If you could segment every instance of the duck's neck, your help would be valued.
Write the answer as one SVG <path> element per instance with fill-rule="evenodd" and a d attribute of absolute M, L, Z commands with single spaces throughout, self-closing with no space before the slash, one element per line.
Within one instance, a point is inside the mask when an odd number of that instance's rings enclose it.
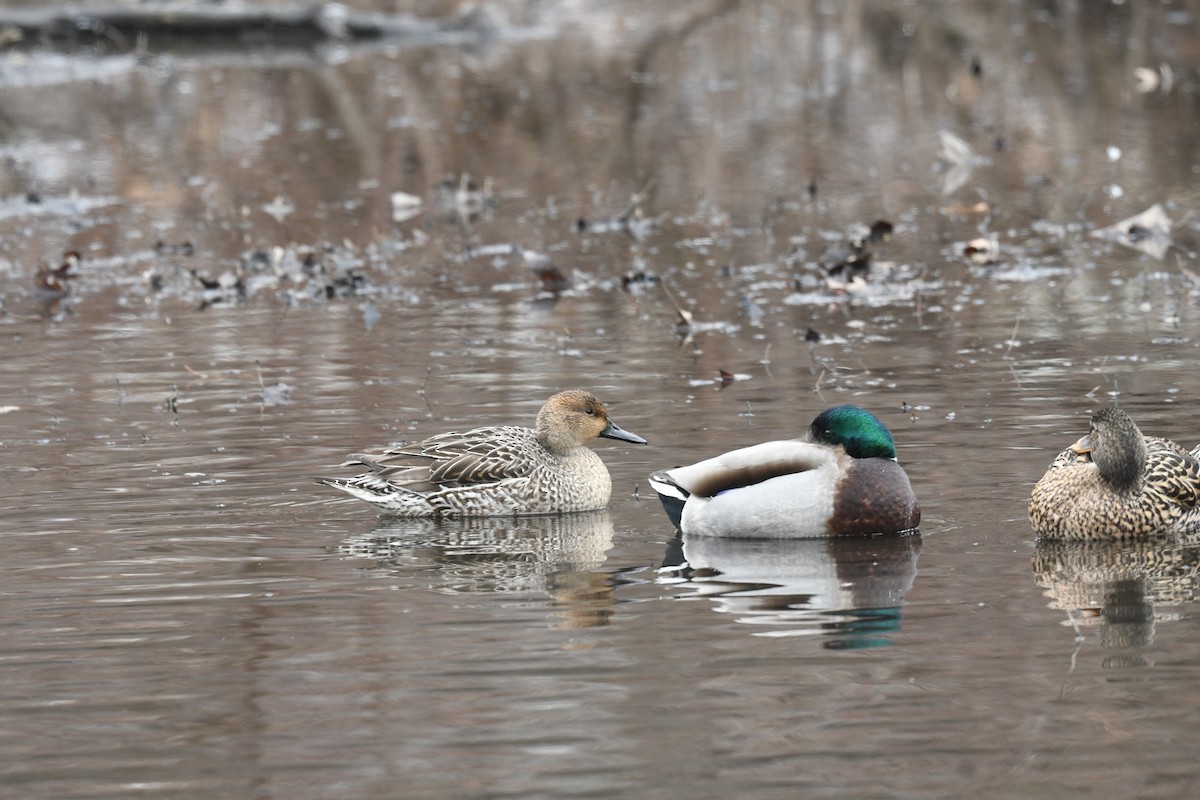
<path fill-rule="evenodd" d="M 1140 487 L 1145 469 L 1147 450 L 1144 437 L 1140 435 L 1132 438 L 1128 447 L 1122 447 L 1113 452 L 1106 449 L 1100 452 L 1093 452 L 1092 457 L 1101 474 L 1115 488 L 1122 491 L 1134 491 Z"/>
<path fill-rule="evenodd" d="M 546 415 L 539 415 L 535 432 L 539 444 L 547 451 L 556 456 L 563 457 L 578 447 L 578 443 L 562 426 L 553 424 L 552 420 Z"/>

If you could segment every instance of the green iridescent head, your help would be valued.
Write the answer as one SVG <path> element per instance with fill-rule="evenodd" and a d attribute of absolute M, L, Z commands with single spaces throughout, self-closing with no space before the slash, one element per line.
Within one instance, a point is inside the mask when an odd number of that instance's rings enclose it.
<path fill-rule="evenodd" d="M 855 405 L 839 405 L 826 410 L 814 419 L 810 426 L 809 437 L 814 442 L 831 445 L 842 445 L 849 456 L 856 458 L 869 458 L 874 457 L 896 459 L 896 452 L 892 435 L 879 419 L 869 412 Z"/>

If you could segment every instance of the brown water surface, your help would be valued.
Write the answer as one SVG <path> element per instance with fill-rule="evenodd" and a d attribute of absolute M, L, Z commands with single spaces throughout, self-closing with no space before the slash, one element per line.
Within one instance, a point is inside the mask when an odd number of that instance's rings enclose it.
<path fill-rule="evenodd" d="M 765 4 L 621 4 L 588 11 L 547 9 L 457 40 L 291 48 L 210 46 L 132 54 L 20 49 L 0 53 L 0 535 L 7 565 L 0 600 L 0 795 L 27 798 L 668 798 L 1194 797 L 1200 785 L 1194 745 L 1200 677 L 1196 547 L 1055 547 L 1036 543 L 1024 513 L 1029 490 L 1056 452 L 1085 432 L 1089 413 L 1117 400 L 1147 431 L 1196 444 L 1198 323 L 1195 252 L 1200 8 L 1195 4 Z M 920 536 L 844 542 L 679 541 L 645 483 L 648 472 L 758 441 L 797 435 L 823 407 L 842 401 L 869 407 L 889 425 L 925 512 Z M 547 395 L 569 386 L 591 387 L 647 446 L 599 442 L 616 488 L 609 510 L 563 518 L 442 523 L 388 520 L 309 481 L 361 448 L 487 423 L 528 424 Z M 891 221 L 864 285 L 827 270 L 852 225 Z M 1133 229 L 1138 249 L 1089 235 L 1158 204 L 1173 223 L 1169 234 Z M 83 256 L 66 298 L 35 291 L 33 274 L 71 249 Z M 571 284 L 557 294 L 545 291 L 520 253 L 549 255 Z M 981 237 L 999 245 L 994 264 L 971 263 L 962 244 Z M 196 278 L 241 270 L 242 291 L 205 290 Z M 691 330 L 677 330 L 676 304 L 693 314 Z"/>

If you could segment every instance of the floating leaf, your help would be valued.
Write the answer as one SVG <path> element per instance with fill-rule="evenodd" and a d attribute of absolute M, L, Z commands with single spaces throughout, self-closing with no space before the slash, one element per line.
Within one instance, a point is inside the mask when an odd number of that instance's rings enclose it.
<path fill-rule="evenodd" d="M 941 130 L 938 134 L 940 145 L 938 156 L 951 166 L 943 177 L 942 194 L 948 196 L 964 186 L 969 180 L 976 166 L 987 163 L 986 159 L 982 159 L 967 142 L 949 131 Z"/>
<path fill-rule="evenodd" d="M 1090 235 L 1094 238 L 1115 242 L 1134 249 L 1160 260 L 1164 257 L 1172 242 L 1171 232 L 1172 224 L 1161 204 L 1155 204 L 1144 212 L 1107 227 L 1092 231 Z"/>
<path fill-rule="evenodd" d="M 396 222 L 403 222 L 419 214 L 423 203 L 422 198 L 402 191 L 398 191 L 391 194 L 392 212 L 392 219 Z"/>
<path fill-rule="evenodd" d="M 979 237 L 961 245 L 960 254 L 973 264 L 983 266 L 997 263 L 999 248 L 998 240 L 994 237 Z"/>
<path fill-rule="evenodd" d="M 530 250 L 522 250 L 521 255 L 525 264 L 539 279 L 542 290 L 556 294 L 569 288 L 571 282 L 558 268 L 549 256 L 539 252 Z"/>
<path fill-rule="evenodd" d="M 292 201 L 278 194 L 271 203 L 262 208 L 265 212 L 281 223 L 289 216 L 295 212 L 295 206 Z"/>

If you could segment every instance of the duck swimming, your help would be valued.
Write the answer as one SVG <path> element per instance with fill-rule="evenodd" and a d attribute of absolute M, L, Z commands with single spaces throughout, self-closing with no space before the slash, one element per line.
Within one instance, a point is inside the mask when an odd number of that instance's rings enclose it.
<path fill-rule="evenodd" d="M 319 478 L 315 479 L 371 503 L 398 517 L 451 517 L 529 515 L 598 510 L 606 506 L 611 496 L 611 479 L 604 463 L 585 445 L 598 437 L 644 444 L 646 439 L 624 430 L 609 419 L 605 405 L 591 392 L 571 389 L 552 396 L 538 412 L 535 429 L 512 426 L 494 426 L 441 434 L 412 444 L 394 446 L 381 452 L 352 455 L 342 466 L 362 465 L 369 470 L 352 478 Z"/>
<path fill-rule="evenodd" d="M 815 418 L 802 438 L 757 444 L 689 465 L 654 473 L 649 479 L 670 518 L 684 534 L 748 538 L 801 538 L 892 533 L 916 530 L 920 521 L 920 508 L 906 473 L 897 462 L 893 436 L 877 417 L 856 405 L 840 405 L 828 409 Z"/>
<path fill-rule="evenodd" d="M 1033 489 L 1028 510 L 1031 525 L 1039 536 L 1056 539 L 1129 539 L 1200 529 L 1200 446 L 1190 451 L 1167 439 L 1145 436 L 1124 410 L 1110 406 L 1093 414 L 1089 433 L 1058 455 Z"/>

